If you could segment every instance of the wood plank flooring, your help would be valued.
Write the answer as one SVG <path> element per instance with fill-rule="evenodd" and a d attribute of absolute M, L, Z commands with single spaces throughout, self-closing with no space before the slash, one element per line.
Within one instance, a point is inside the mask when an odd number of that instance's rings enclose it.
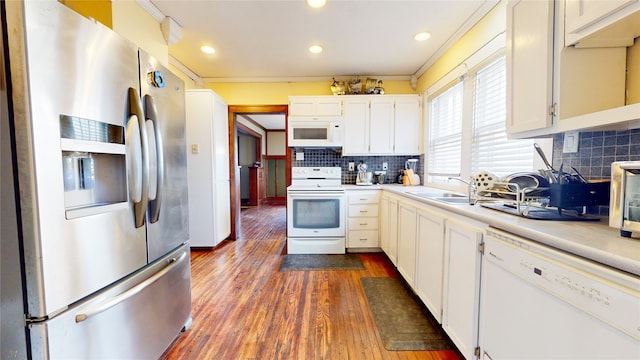
<path fill-rule="evenodd" d="M 365 276 L 399 276 L 384 254 L 360 254 L 366 270 L 342 271 L 277 271 L 285 250 L 286 211 L 284 206 L 261 205 L 260 207 L 243 210 L 241 216 L 240 239 L 227 242 L 213 250 L 191 250 L 193 324 L 162 356 L 162 360 L 177 359 L 408 359 L 457 360 L 462 358 L 454 351 L 387 351 L 381 343 L 359 279 Z"/>

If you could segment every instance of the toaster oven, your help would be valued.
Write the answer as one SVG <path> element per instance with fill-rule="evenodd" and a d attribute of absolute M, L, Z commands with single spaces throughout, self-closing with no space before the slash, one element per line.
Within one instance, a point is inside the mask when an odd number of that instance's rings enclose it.
<path fill-rule="evenodd" d="M 609 209 L 609 226 L 620 229 L 621 236 L 627 237 L 631 237 L 633 232 L 640 232 L 640 161 L 627 161 L 623 162 L 613 162 L 611 172 L 610 208 Z"/>

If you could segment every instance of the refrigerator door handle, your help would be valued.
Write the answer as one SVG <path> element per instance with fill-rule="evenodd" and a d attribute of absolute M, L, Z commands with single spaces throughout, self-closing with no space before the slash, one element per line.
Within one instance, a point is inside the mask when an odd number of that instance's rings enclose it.
<path fill-rule="evenodd" d="M 180 264 L 187 257 L 187 252 L 183 252 L 177 259 L 175 258 L 168 259 L 168 264 L 160 270 L 135 286 L 125 291 L 118 295 L 106 299 L 93 306 L 82 313 L 76 314 L 75 319 L 76 323 L 82 322 L 111 308 L 136 295 L 146 288 L 150 286 L 165 275 L 167 273 Z"/>
<path fill-rule="evenodd" d="M 137 118 L 139 134 L 141 162 L 140 163 L 141 169 L 138 169 L 141 176 L 141 188 L 139 201 L 134 200 L 134 210 L 135 224 L 136 228 L 142 227 L 144 225 L 147 206 L 148 202 L 149 178 L 149 155 L 148 138 L 146 129 L 145 118 L 140 98 L 137 89 L 129 87 L 129 115 L 130 119 L 134 116 Z"/>
<path fill-rule="evenodd" d="M 162 135 L 158 122 L 157 109 L 154 98 L 148 94 L 144 96 L 146 115 L 146 119 L 152 123 L 154 131 L 156 158 L 157 163 L 156 170 L 156 192 L 155 199 L 149 201 L 149 219 L 150 223 L 156 223 L 159 219 L 162 202 L 162 191 L 164 183 L 165 170 L 164 165 L 164 151 Z"/>

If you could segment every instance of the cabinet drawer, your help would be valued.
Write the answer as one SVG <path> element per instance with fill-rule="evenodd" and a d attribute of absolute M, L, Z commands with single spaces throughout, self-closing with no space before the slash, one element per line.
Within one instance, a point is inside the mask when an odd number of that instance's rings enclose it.
<path fill-rule="evenodd" d="M 364 204 L 362 205 L 349 205 L 348 210 L 348 217 L 377 217 L 378 213 L 379 205 L 377 204 Z"/>
<path fill-rule="evenodd" d="M 355 231 L 348 231 L 348 243 L 347 247 L 353 248 L 362 247 L 379 247 L 378 235 L 378 231 L 374 230 L 359 230 Z"/>
<path fill-rule="evenodd" d="M 377 217 L 359 217 L 357 218 L 352 218 L 348 219 L 348 230 L 374 230 L 378 229 L 378 221 Z"/>
<path fill-rule="evenodd" d="M 348 200 L 349 204 L 377 204 L 379 201 L 379 192 L 371 193 L 369 192 L 365 193 L 359 192 L 355 192 L 348 195 Z"/>

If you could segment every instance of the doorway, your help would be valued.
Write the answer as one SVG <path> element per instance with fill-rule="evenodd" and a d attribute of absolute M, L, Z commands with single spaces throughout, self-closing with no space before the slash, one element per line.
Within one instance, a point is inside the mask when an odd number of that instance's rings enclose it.
<path fill-rule="evenodd" d="M 240 225 L 240 213 L 242 204 L 241 177 L 241 169 L 239 159 L 239 135 L 244 129 L 243 125 L 239 123 L 238 118 L 240 116 L 256 114 L 283 114 L 285 119 L 284 127 L 282 130 L 286 129 L 286 122 L 288 111 L 288 105 L 256 105 L 252 106 L 238 105 L 230 105 L 228 109 L 229 115 L 229 143 L 231 198 L 231 234 L 230 238 L 237 239 L 239 235 Z M 284 173 L 286 186 L 290 185 L 291 173 L 290 174 L 292 150 L 285 145 L 285 169 Z M 263 164 L 261 145 L 256 147 L 259 161 Z M 282 163 L 279 170 L 282 172 Z"/>

